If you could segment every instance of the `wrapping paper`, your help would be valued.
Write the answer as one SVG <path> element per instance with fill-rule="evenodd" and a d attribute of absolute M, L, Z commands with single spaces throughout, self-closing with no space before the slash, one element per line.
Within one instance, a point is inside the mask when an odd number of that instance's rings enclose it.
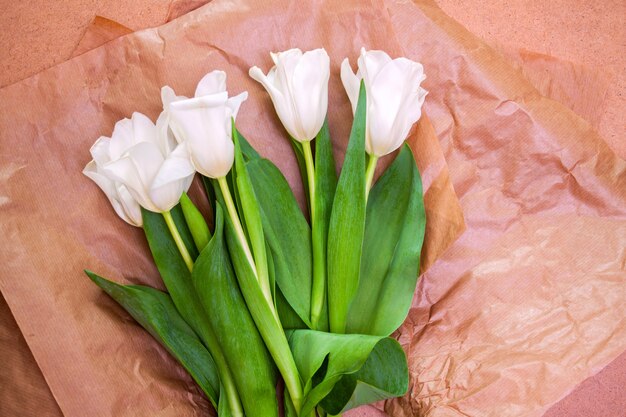
<path fill-rule="evenodd" d="M 110 133 L 115 121 L 138 110 L 156 118 L 160 108 L 160 87 L 168 83 L 180 93 L 190 95 L 201 76 L 216 67 L 227 70 L 230 92 L 250 91 L 251 97 L 241 110 L 238 127 L 261 152 L 278 163 L 302 202 L 302 191 L 295 159 L 265 92 L 246 73 L 253 64 L 270 67 L 269 51 L 298 46 L 304 49 L 325 45 L 333 60 L 330 124 L 339 160 L 345 148 L 352 117 L 349 104 L 339 80 L 339 64 L 344 56 L 356 57 L 361 45 L 387 50 L 397 56 L 402 51 L 392 39 L 390 22 L 380 17 L 384 10 L 382 2 L 365 8 L 357 2 L 311 6 L 309 13 L 277 3 L 238 4 L 217 1 L 168 25 L 123 37 L 0 91 L 2 146 L 2 234 L 8 237 L 2 252 L 1 289 L 64 415 L 131 416 L 203 415 L 208 406 L 192 382 L 164 351 L 119 308 L 81 273 L 85 266 L 118 281 L 160 285 L 140 229 L 131 228 L 116 217 L 103 194 L 80 172 L 90 158 L 87 151 L 97 136 Z M 463 231 L 463 219 L 436 136 L 426 116 L 409 140 L 415 149 L 424 182 L 429 219 L 429 239 L 423 260 L 425 268 Z M 341 36 L 347 30 L 358 35 L 358 39 Z M 287 27 L 305 29 L 296 34 L 283 30 Z"/>
<path fill-rule="evenodd" d="M 464 213 L 467 230 L 422 278 L 410 317 L 400 331 L 400 339 L 407 348 L 414 382 L 410 396 L 388 403 L 386 408 L 391 415 L 462 416 L 541 415 L 547 407 L 570 391 L 577 382 L 594 373 L 625 350 L 626 334 L 622 304 L 626 294 L 625 273 L 626 221 L 626 165 L 608 147 L 589 124 L 555 101 L 544 98 L 492 49 L 445 16 L 432 2 L 389 2 L 389 14 L 407 55 L 423 62 L 430 71 L 431 94 L 426 107 L 437 130 Z"/>
<path fill-rule="evenodd" d="M 199 26 L 211 23 L 215 30 L 216 21 L 225 26 L 228 19 L 220 20 L 219 17 L 244 14 L 247 3 L 218 2 L 155 31 L 162 40 L 163 63 L 154 58 L 154 31 L 146 31 L 122 39 L 67 64 L 69 69 L 53 69 L 41 75 L 35 84 L 27 82 L 12 93 L 14 98 L 27 91 L 47 106 L 51 97 L 71 110 L 61 110 L 51 108 L 37 109 L 50 119 L 61 119 L 58 131 L 50 132 L 50 125 L 46 121 L 32 122 L 35 132 L 27 130 L 19 132 L 23 136 L 47 142 L 42 144 L 52 148 L 61 148 L 68 153 L 59 159 L 66 162 L 65 179 L 58 183 L 73 190 L 76 198 L 56 203 L 58 212 L 66 206 L 76 205 L 78 200 L 92 200 L 91 209 L 76 209 L 79 217 L 91 213 L 79 223 L 75 219 L 54 218 L 60 229 L 66 228 L 80 239 L 78 247 L 87 248 L 86 255 L 72 254 L 71 258 L 65 253 L 57 263 L 79 263 L 78 268 L 89 266 L 96 269 L 93 259 L 99 260 L 113 277 L 129 274 L 133 256 L 146 256 L 140 235 L 133 235 L 133 241 L 123 242 L 132 232 L 115 218 L 105 200 L 76 174 L 88 158 L 85 151 L 96 136 L 84 137 L 85 132 L 110 133 L 114 119 L 129 115 L 131 110 L 140 110 L 155 116 L 158 110 L 158 83 L 170 83 L 176 88 L 176 82 L 187 86 L 186 94 L 191 92 L 196 81 L 187 72 L 194 72 L 199 76 L 218 61 L 199 64 L 197 55 L 184 68 L 196 63 L 194 68 L 177 74 L 168 71 L 175 61 L 175 54 L 185 55 L 182 51 L 167 51 L 167 44 L 178 46 L 194 41 L 194 35 L 205 35 L 212 40 L 217 37 L 222 42 L 212 46 L 226 58 L 221 63 L 229 75 L 229 87 L 233 91 L 233 72 L 242 72 L 240 81 L 252 93 L 246 114 L 255 107 L 264 124 L 258 131 L 265 132 L 268 128 L 273 138 L 281 136 L 268 99 L 244 77 L 248 65 L 265 63 L 264 68 L 270 66 L 265 53 L 268 49 L 284 49 L 295 44 L 303 48 L 320 46 L 311 42 L 317 37 L 324 47 L 331 48 L 329 39 L 335 45 L 330 52 L 334 60 L 331 106 L 334 104 L 343 109 L 330 124 L 336 139 L 345 138 L 347 128 L 341 120 L 349 120 L 347 101 L 338 82 L 337 66 L 342 55 L 354 58 L 360 45 L 385 49 L 395 55 L 406 54 L 413 59 L 424 61 L 429 78 L 425 86 L 432 92 L 425 110 L 432 112 L 434 128 L 425 117 L 410 138 L 420 160 L 418 161 L 428 189 L 426 198 L 429 211 L 428 243 L 425 250 L 425 266 L 431 265 L 464 228 L 441 151 L 432 133 L 436 131 L 446 150 L 446 159 L 456 156 L 450 165 L 456 189 L 462 188 L 461 204 L 464 210 L 471 209 L 473 224 L 468 221 L 468 230 L 461 239 L 427 274 L 420 289 L 409 321 L 402 328 L 401 339 L 409 351 L 413 385 L 410 398 L 389 403 L 386 409 L 391 415 L 418 415 L 418 410 L 426 415 L 536 415 L 574 386 L 575 383 L 615 356 L 615 344 L 624 346 L 624 335 L 619 332 L 619 320 L 609 325 L 595 322 L 606 318 L 616 299 L 600 303 L 598 299 L 591 299 L 587 303 L 596 303 L 592 313 L 584 309 L 578 314 L 551 326 L 536 320 L 521 326 L 524 314 L 534 310 L 537 316 L 554 308 L 552 296 L 563 288 L 570 289 L 581 280 L 574 272 L 563 283 L 559 274 L 553 275 L 557 282 L 551 282 L 544 274 L 560 271 L 564 264 L 571 260 L 561 255 L 561 245 L 572 246 L 570 219 L 560 214 L 570 214 L 588 234 L 596 230 L 588 217 L 599 217 L 605 227 L 605 235 L 619 237 L 618 233 L 623 230 L 624 197 L 617 188 L 624 183 L 623 166 L 614 159 L 592 131 L 590 140 L 586 135 L 587 128 L 578 125 L 585 124 L 554 102 L 547 106 L 551 110 L 538 110 L 534 105 L 528 117 L 534 125 L 551 128 L 534 150 L 549 158 L 554 150 L 543 148 L 547 144 L 560 144 L 560 135 L 566 133 L 561 125 L 564 122 L 548 123 L 545 116 L 555 111 L 564 113 L 561 119 L 576 121 L 574 131 L 589 150 L 599 144 L 598 156 L 610 159 L 597 169 L 579 171 L 576 175 L 588 181 L 595 179 L 605 187 L 606 193 L 591 202 L 589 196 L 561 189 L 560 193 L 550 189 L 542 197 L 557 200 L 567 196 L 565 205 L 553 204 L 549 209 L 537 210 L 531 214 L 537 217 L 535 222 L 521 225 L 529 213 L 503 205 L 498 190 L 494 189 L 498 177 L 489 178 L 493 183 L 480 182 L 480 172 L 505 168 L 503 161 L 496 158 L 512 155 L 503 151 L 491 160 L 483 155 L 464 155 L 463 144 L 469 144 L 473 135 L 467 131 L 454 134 L 451 131 L 468 127 L 478 127 L 475 143 L 492 139 L 494 129 L 501 129 L 511 122 L 507 132 L 512 138 L 525 135 L 516 113 L 500 115 L 496 126 L 490 126 L 498 95 L 483 94 L 490 93 L 489 85 L 503 80 L 494 80 L 494 72 L 505 68 L 505 82 L 513 81 L 514 86 L 502 92 L 499 98 L 510 97 L 512 102 L 517 102 L 519 91 L 532 89 L 517 73 L 511 74 L 511 69 L 492 53 L 477 57 L 470 53 L 477 46 L 486 48 L 475 40 L 468 46 L 454 37 L 463 39 L 469 36 L 462 28 L 450 26 L 449 20 L 428 3 L 414 5 L 405 2 L 312 8 L 315 22 L 305 21 L 311 33 L 271 34 L 276 38 L 266 41 L 267 47 L 247 46 L 255 51 L 245 51 L 245 44 L 229 45 L 238 39 L 226 40 Z M 90 341 L 68 339 L 67 332 L 93 338 L 87 326 L 98 326 L 99 319 L 92 323 L 90 318 L 99 312 L 83 299 L 65 301 L 63 297 L 51 297 L 77 315 L 77 310 L 88 317 L 79 317 L 73 323 L 54 323 L 63 329 L 62 341 L 53 333 L 55 343 L 81 343 L 89 344 L 73 350 L 89 357 L 89 348 L 115 352 L 116 355 L 100 358 L 102 362 L 87 367 L 82 363 L 73 368 L 69 362 L 72 355 L 61 355 L 61 361 L 45 353 L 51 341 L 39 341 L 40 355 L 33 346 L 38 341 L 28 340 L 45 375 L 59 373 L 54 382 L 47 378 L 66 416 L 82 406 L 99 407 L 96 415 L 143 415 L 139 406 L 146 406 L 151 415 L 195 415 L 190 407 L 199 400 L 196 389 L 190 403 L 184 391 L 190 387 L 189 382 L 170 361 L 164 367 L 159 358 L 167 356 L 137 329 L 133 322 L 92 288 L 81 288 L 83 297 L 95 299 L 109 309 L 109 315 L 101 319 L 108 327 L 119 325 L 121 316 L 126 324 L 113 335 L 109 334 Z M 558 233 L 540 236 L 537 241 L 553 250 L 553 259 L 546 271 L 543 266 L 539 274 L 550 286 L 530 299 L 539 303 L 538 307 L 527 304 L 527 295 L 532 295 L 533 281 L 520 289 L 518 316 L 498 314 L 499 311 L 509 312 L 511 299 L 500 299 L 504 291 L 507 295 L 510 289 L 511 281 L 523 274 L 530 272 L 532 277 L 538 274 L 523 269 L 523 263 L 511 260 L 511 254 L 520 250 L 520 242 L 526 242 L 522 249 L 535 249 L 535 240 L 530 239 L 545 223 L 550 223 L 556 212 L 563 225 L 569 225 Z M 94 397 L 86 400 L 97 404 L 81 404 L 76 398 L 66 398 L 71 389 L 58 386 L 75 382 L 74 389 L 83 385 L 80 381 L 66 381 L 72 377 L 65 368 L 89 371 L 87 374 L 97 380 L 103 374 L 106 380 L 119 385 L 106 395 L 115 400 L 107 404 L 107 396 L 98 392 Z M 596 332 L 599 328 L 617 343 L 598 346 L 600 335 L 592 335 L 587 350 L 572 347 L 573 340 L 558 341 L 548 346 L 537 344 L 532 333 L 554 337 L 565 329 L 585 324 Z M 589 267 L 583 273 L 596 279 L 589 285 L 593 292 L 600 292 L 611 282 L 610 278 L 603 281 L 596 278 L 599 272 L 606 272 L 620 278 L 623 274 L 623 254 L 619 252 L 625 242 L 613 239 L 613 250 L 605 254 L 606 258 L 619 257 L 606 271 L 598 271 L 601 261 L 593 252 L 582 262 Z M 9 297 L 24 297 L 32 290 L 32 281 L 16 289 L 3 281 L 0 285 L 24 331 L 24 321 L 39 320 L 42 313 L 27 312 L 33 300 L 12 300 Z M 23 217 L 17 217 L 27 197 L 18 192 L 20 180 L 9 174 L 14 193 L 10 196 L 21 208 L 14 212 L 15 229 L 22 229 L 17 234 L 26 253 L 37 247 L 30 235 L 42 227 L 28 224 Z M 272 142 L 270 147 L 261 136 L 247 133 L 251 141 L 280 166 L 282 171 L 296 176 L 296 170 L 288 148 L 273 147 L 279 143 Z M 514 337 L 531 329 L 531 335 L 522 340 L 536 349 L 527 357 L 515 353 L 516 343 L 506 343 L 505 339 L 490 340 L 496 322 L 506 321 L 511 326 L 501 330 L 504 334 Z M 76 284 L 84 284 L 82 275 L 73 270 L 64 269 L 68 283 L 40 282 L 60 279 L 44 270 L 38 278 L 39 285 L 45 284 L 59 292 L 78 291 Z M 76 97 L 55 97 L 68 88 L 78 93 L 81 80 L 84 83 L 107 79 L 109 84 L 88 92 L 103 102 L 99 105 L 91 96 L 81 103 Z M 290 19 L 295 22 L 280 28 L 288 32 L 299 25 L 292 15 L 301 10 L 261 8 L 265 12 L 256 18 L 286 23 Z M 22 157 L 27 163 L 25 168 L 33 178 L 21 185 L 29 191 L 44 181 L 42 173 L 36 173 L 30 150 L 24 148 Z M 145 278 L 151 284 L 156 276 L 147 259 L 144 264 L 133 266 L 134 276 Z M 122 86 L 137 85 L 141 90 L 140 97 L 122 98 L 127 103 L 114 102 L 112 98 L 121 97 Z M 473 72 L 464 67 L 450 66 L 445 59 L 452 59 L 450 62 L 469 60 L 482 68 L 467 79 L 458 79 Z M 481 275 L 486 273 L 481 269 L 473 270 L 484 263 L 489 267 L 489 256 L 497 264 L 500 261 L 500 275 Z M 336 33 L 358 26 L 356 38 L 338 45 Z M 562 384 L 539 394 L 533 386 L 549 377 Z M 79 78 L 52 91 L 36 91 L 37 86 L 56 84 L 62 77 Z M 28 205 L 33 217 L 50 227 L 50 220 L 37 218 L 46 214 L 42 208 L 46 203 Z M 141 392 L 147 385 L 153 388 L 173 380 L 184 380 L 185 388 L 174 387 L 174 382 L 155 392 Z M 509 190 L 508 197 L 524 209 L 522 191 Z M 338 32 L 315 33 L 315 24 L 330 27 L 339 23 Z M 239 121 L 244 133 L 258 122 L 249 117 L 244 121 L 244 113 Z M 614 295 L 623 299 L 623 280 L 614 279 Z M 54 258 L 65 252 L 62 249 L 48 250 L 36 256 Z M 496 404 L 508 402 L 524 404 L 504 410 L 494 408 Z M 115 368 L 123 363 L 133 364 L 133 374 Z M 148 56 L 149 63 L 137 62 L 131 59 L 138 49 L 140 57 Z M 135 253 L 123 258 L 120 248 L 139 248 Z M 130 55 L 130 68 L 119 70 L 125 64 L 119 54 Z M 614 209 L 605 221 L 606 208 L 604 205 L 612 201 Z M 502 357 L 500 362 L 483 360 L 495 353 Z M 24 272 L 24 265 L 14 264 L 11 273 Z M 41 324 L 30 324 L 38 337 L 41 337 Z M 536 254 L 527 262 L 534 263 L 549 253 Z M 572 159 L 585 155 L 585 147 L 576 150 Z M 447 102 L 444 93 L 453 89 L 453 102 Z M 569 374 L 561 371 L 573 364 L 578 370 Z M 210 48 L 207 42 L 192 49 L 205 51 Z M 16 113 L 37 113 L 32 108 L 15 110 Z M 526 174 L 528 183 L 535 179 L 529 166 Z M 132 381 L 122 387 L 116 382 L 124 377 Z M 471 169 L 471 162 L 481 161 L 480 170 Z M 396 25 L 397 40 L 389 25 L 389 19 Z M 292 186 L 298 187 L 298 177 L 289 176 Z M 345 143 L 337 144 L 337 156 L 342 154 Z M 562 307 L 562 315 L 572 315 L 571 308 Z M 493 297 L 483 300 L 482 288 L 488 288 L 487 294 Z M 563 349 L 569 353 L 566 358 L 556 357 Z M 3 154 L 3 168 L 12 154 Z M 494 298 L 502 303 L 492 312 Z M 126 347 L 135 338 L 140 346 Z M 567 306 L 578 299 L 571 293 Z M 439 58 L 425 56 L 430 51 L 440 55 Z M 112 66 L 108 56 L 119 57 Z M 455 110 L 463 112 L 461 117 L 452 112 L 451 104 Z M 503 287 L 489 286 L 492 279 Z M 10 102 L 1 92 L 2 104 Z M 502 393 L 501 387 L 509 385 L 514 386 Z M 122 114 L 114 117 L 109 114 L 112 110 Z M 106 392 L 102 382 L 93 382 Z M 123 73 L 111 81 L 111 74 Z M 558 170 L 549 171 L 554 176 L 561 174 Z M 132 358 L 121 358 L 117 355 L 133 355 Z M 86 121 L 83 114 L 84 107 L 88 109 Z M 2 120 L 3 131 L 9 118 Z M 490 280 L 487 285 L 476 277 Z M 17 141 L 18 133 L 8 139 Z M 85 125 L 96 121 L 97 127 Z M 605 240 L 598 249 L 605 250 Z M 167 393 L 166 399 L 155 398 Z M 62 314 L 57 314 L 55 320 L 62 319 Z M 34 114 L 25 114 L 27 121 Z M 449 344 L 446 349 L 440 346 L 442 343 Z M 499 398 L 492 395 L 496 392 L 502 395 Z M 528 386 L 520 385 L 521 378 Z M 424 43 L 431 47 L 424 51 Z M 7 142 L 3 136 L 3 150 Z M 523 257 L 533 252 L 522 252 Z M 475 108 L 478 98 L 481 106 Z M 569 255 L 578 258 L 578 252 Z M 245 20 L 244 16 L 238 16 L 238 20 Z M 148 79 L 141 79 L 148 72 Z M 514 174 L 519 166 L 511 169 Z M 464 94 L 463 100 L 455 100 Z M 379 415 L 373 411 L 367 415 Z M 131 336 L 129 327 L 135 331 Z M 26 303 L 26 310 L 20 309 Z M 22 321 L 18 310 L 22 311 Z M 48 169 L 49 175 L 54 167 Z"/>

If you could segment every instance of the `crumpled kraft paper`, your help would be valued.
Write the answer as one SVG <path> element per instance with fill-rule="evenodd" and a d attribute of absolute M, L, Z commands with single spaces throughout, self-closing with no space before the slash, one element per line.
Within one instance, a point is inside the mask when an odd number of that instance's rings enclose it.
<path fill-rule="evenodd" d="M 451 406 L 445 401 L 441 401 L 440 399 L 445 400 L 445 396 L 450 395 L 450 392 L 454 392 L 454 390 L 447 390 L 443 389 L 438 393 L 437 397 L 442 397 L 438 399 L 436 398 L 433 400 L 432 396 L 430 397 L 426 395 L 421 397 L 421 400 L 410 404 L 406 406 L 402 412 L 410 414 L 403 414 L 406 415 L 413 415 L 413 412 L 406 410 L 416 410 L 420 407 L 415 407 L 414 403 L 419 404 L 422 402 L 429 401 L 434 405 L 430 411 L 433 414 L 438 408 L 441 413 L 441 410 L 453 409 L 457 406 Z M 503 401 L 512 400 L 512 398 L 508 395 L 512 394 L 509 391 L 504 398 L 492 397 L 490 398 L 487 394 L 487 398 L 483 398 L 483 402 L 477 401 L 480 407 L 474 410 L 468 415 L 487 415 L 492 412 L 495 413 L 497 410 L 491 411 L 491 406 L 495 403 L 502 403 Z M 504 410 L 499 414 L 492 414 L 495 415 L 527 415 L 526 412 L 528 407 L 511 407 Z M 406 17 L 410 17 L 414 18 L 415 9 L 408 9 L 403 11 L 403 13 L 406 13 Z M 472 388 L 471 385 L 466 387 L 460 387 L 466 391 L 471 391 Z M 506 250 L 503 256 L 505 257 L 509 255 L 514 252 L 507 252 Z M 576 384 L 569 380 L 569 386 L 572 387 Z M 390 7 L 390 11 L 393 17 L 394 7 Z M 441 16 L 434 16 L 438 19 L 442 20 L 445 18 Z M 536 384 L 537 380 L 531 380 L 529 384 L 533 383 Z M 488 76 L 493 75 L 488 73 L 482 76 Z M 395 405 L 387 408 L 389 410 L 396 406 Z M 594 352 L 595 358 L 599 355 Z M 403 33 L 410 33 L 410 31 L 402 32 Z M 493 380 L 495 381 L 502 382 L 497 379 Z M 512 362 L 517 363 L 513 358 Z M 531 409 L 534 405 L 530 404 Z M 532 395 L 537 394 L 532 392 L 531 392 Z M 615 176 L 619 181 L 620 177 L 616 177 Z M 432 91 L 432 87 L 430 87 L 431 93 Z M 481 398 L 480 397 L 479 397 L 474 394 L 477 398 Z M 605 151 L 600 152 L 605 154 Z M 417 58 L 414 55 L 413 58 Z M 448 369 L 447 372 L 451 372 Z M 474 374 L 478 374 L 475 371 Z M 468 397 L 472 397 L 469 394 Z M 456 413 L 451 415 L 457 415 Z M 623 182 L 623 175 L 622 177 L 621 176 Z M 445 380 L 443 383 L 446 384 Z M 417 398 L 420 399 L 419 395 Z M 502 66 L 502 63 L 499 64 Z M 590 262 L 593 263 L 593 260 Z M 475 349 L 475 346 L 472 347 Z M 427 69 L 428 72 L 428 66 Z"/>
<path fill-rule="evenodd" d="M 367 6 L 358 2 L 322 3 L 296 7 L 287 3 L 238 2 L 216 1 L 163 27 L 128 35 L 0 91 L 1 163 L 2 232 L 5 239 L 1 256 L 0 288 L 64 415 L 69 416 L 172 416 L 205 414 L 208 406 L 193 383 L 165 352 L 118 307 L 84 276 L 81 269 L 88 267 L 118 281 L 158 285 L 158 278 L 140 230 L 130 227 L 116 217 L 103 194 L 80 172 L 89 158 L 88 149 L 100 134 L 110 134 L 115 121 L 138 110 L 156 119 L 160 108 L 159 88 L 168 83 L 180 94 L 191 95 L 199 78 L 216 67 L 228 71 L 228 87 L 233 94 L 247 89 L 252 97 L 245 103 L 238 119 L 239 128 L 260 151 L 278 164 L 302 201 L 302 190 L 294 157 L 265 91 L 246 75 L 249 67 L 256 64 L 269 69 L 271 62 L 268 52 L 297 46 L 306 49 L 325 46 L 332 58 L 330 125 L 339 162 L 342 158 L 352 118 L 349 103 L 339 80 L 339 64 L 346 55 L 355 60 L 361 47 L 384 49 L 397 56 L 402 54 L 380 1 Z M 427 267 L 457 238 L 464 228 L 463 217 L 433 128 L 426 115 L 409 138 L 423 176 L 429 224 L 423 267 Z"/>
<path fill-rule="evenodd" d="M 398 334 L 408 352 L 413 385 L 409 396 L 387 403 L 386 411 L 395 416 L 538 416 L 580 382 L 619 355 L 626 346 L 625 316 L 622 307 L 626 294 L 626 164 L 616 156 L 588 124 L 558 103 L 543 97 L 496 53 L 445 15 L 432 3 L 397 1 L 389 2 L 389 13 L 405 53 L 430 68 L 428 111 L 443 148 L 456 191 L 463 208 L 467 230 L 422 278 L 410 316 Z"/>

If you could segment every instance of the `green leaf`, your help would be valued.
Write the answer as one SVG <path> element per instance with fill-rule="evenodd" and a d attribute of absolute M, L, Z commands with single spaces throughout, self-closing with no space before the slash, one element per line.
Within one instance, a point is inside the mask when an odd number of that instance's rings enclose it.
<path fill-rule="evenodd" d="M 219 417 L 232 417 L 232 414 L 233 415 L 228 402 L 225 395 L 221 396 L 219 402 L 218 401 L 217 413 Z M 220 392 L 224 392 L 226 388 L 222 385 L 220 385 Z"/>
<path fill-rule="evenodd" d="M 137 285 L 120 285 L 105 279 L 89 271 L 85 271 L 90 279 L 121 305 L 131 316 L 172 354 L 176 359 L 189 373 L 198 384 L 214 406 L 218 405 L 219 389 L 219 380 L 216 366 L 211 356 L 196 334 L 182 318 L 167 294 L 151 288 Z"/>
<path fill-rule="evenodd" d="M 199 174 L 201 178 L 204 190 L 205 190 L 207 197 L 209 203 L 211 207 L 213 213 L 215 213 L 216 205 L 216 197 L 215 192 L 212 186 L 212 179 Z"/>
<path fill-rule="evenodd" d="M 361 253 L 365 221 L 365 146 L 366 108 L 366 97 L 364 84 L 361 82 L 359 98 L 349 142 L 339 180 L 337 186 L 333 203 L 328 234 L 328 302 L 330 329 L 333 333 L 344 333 L 346 329 L 346 323 L 349 306 L 355 295 L 358 287 Z"/>
<path fill-rule="evenodd" d="M 179 204 L 172 208 L 170 212 L 175 223 L 192 259 L 196 259 L 199 253 L 199 252 L 195 245 L 193 236 L 188 226 L 182 209 L 181 204 Z"/>
<path fill-rule="evenodd" d="M 272 253 L 275 272 L 275 279 L 278 287 L 292 308 L 306 325 L 310 328 L 310 311 L 312 278 L 311 231 L 285 178 L 275 165 L 266 159 L 251 160 L 246 164 L 260 209 L 264 233 Z"/>
<path fill-rule="evenodd" d="M 216 212 L 216 226 L 213 238 L 197 259 L 192 275 L 193 282 L 218 341 L 224 352 L 235 381 L 246 416 L 253 417 L 278 416 L 278 407 L 275 388 L 276 376 L 274 366 L 240 292 L 230 261 L 223 237 L 224 219 L 222 207 L 218 204 Z"/>
<path fill-rule="evenodd" d="M 347 332 L 387 336 L 397 329 L 405 319 L 411 304 L 419 272 L 420 255 L 424 238 L 426 217 L 423 200 L 421 179 L 412 153 L 408 145 L 404 145 L 400 153 L 371 190 L 368 202 L 359 287 L 349 312 L 347 328 Z"/>
<path fill-rule="evenodd" d="M 287 389 L 285 387 L 284 392 L 284 399 L 283 403 L 284 407 L 284 417 L 298 417 L 298 415 L 292 402 L 289 393 Z"/>
<path fill-rule="evenodd" d="M 241 150 L 238 133 L 233 122 L 232 127 L 232 135 L 235 146 L 235 178 L 236 186 L 235 193 L 241 206 L 240 215 L 245 225 L 256 267 L 257 277 L 267 297 L 271 297 L 271 292 L 269 278 L 268 264 L 265 239 L 259 206 L 251 180 Z"/>
<path fill-rule="evenodd" d="M 320 282 L 327 283 L 327 245 L 330 219 L 335 192 L 337 185 L 337 177 L 332 145 L 327 118 L 315 140 L 315 219 L 312 232 L 312 243 L 314 254 L 314 274 L 320 277 Z M 328 318 L 328 301 L 325 297 L 316 330 L 328 331 L 329 327 Z M 325 295 L 327 290 L 325 286 L 323 293 Z"/>
<path fill-rule="evenodd" d="M 191 274 L 181 256 L 162 215 L 142 209 L 143 225 L 144 231 L 156 265 L 174 304 L 182 317 L 197 334 L 208 349 L 216 364 L 223 385 L 227 387 L 227 393 L 231 407 L 237 407 L 234 401 L 238 401 L 236 392 L 230 388 L 233 384 L 231 372 L 227 365 L 224 353 L 217 342 L 217 338 L 207 318 L 191 280 Z"/>
<path fill-rule="evenodd" d="M 180 202 L 181 207 L 186 223 L 194 241 L 196 247 L 200 252 L 207 245 L 211 237 L 207 223 L 201 213 L 188 196 L 186 192 L 184 192 L 181 197 Z"/>
<path fill-rule="evenodd" d="M 405 354 L 398 342 L 392 338 L 375 336 L 351 334 L 337 334 L 307 330 L 297 330 L 290 333 L 290 345 L 298 368 L 305 384 L 305 395 L 301 415 L 308 415 L 319 403 L 331 414 L 337 414 L 360 405 L 388 398 L 404 395 L 408 388 L 408 368 Z"/>
<path fill-rule="evenodd" d="M 275 298 L 274 297 L 277 310 L 283 329 L 287 330 L 290 329 L 305 329 L 309 327 L 304 322 L 293 309 L 289 303 L 286 299 L 279 287 L 277 287 Z"/>
<path fill-rule="evenodd" d="M 203 318 L 203 313 L 191 281 L 191 275 L 161 214 L 142 209 L 142 214 L 145 234 L 155 262 L 165 285 L 175 305 L 186 322 L 199 334 Z M 172 216 L 179 227 L 181 223 L 186 225 L 180 209 L 176 210 L 172 209 Z"/>

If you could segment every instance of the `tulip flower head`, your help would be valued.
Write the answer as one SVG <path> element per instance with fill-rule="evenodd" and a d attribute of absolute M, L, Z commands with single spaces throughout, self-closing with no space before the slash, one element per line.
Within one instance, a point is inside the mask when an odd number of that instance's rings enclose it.
<path fill-rule="evenodd" d="M 341 78 L 352 105 L 353 112 L 355 112 L 358 100 L 360 80 L 364 80 L 367 98 L 367 110 L 366 149 L 367 153 L 376 157 L 380 157 L 390 153 L 399 148 L 406 138 L 413 124 L 418 121 L 421 116 L 421 108 L 428 92 L 419 85 L 426 78 L 421 64 L 405 58 L 392 59 L 383 51 L 367 51 L 362 47 L 358 63 L 358 71 L 354 74 L 347 58 L 342 62 L 341 71 Z"/>
<path fill-rule="evenodd" d="M 299 142 L 307 142 L 315 138 L 320 131 L 327 113 L 328 101 L 328 85 L 330 70 L 330 63 L 328 55 L 324 49 L 318 49 L 302 53 L 301 49 L 293 49 L 283 52 L 270 54 L 275 65 L 266 75 L 256 66 L 249 69 L 249 75 L 264 86 L 269 94 L 279 118 L 290 135 Z"/>
<path fill-rule="evenodd" d="M 132 118 L 117 121 L 111 137 L 102 137 L 93 145 L 91 152 L 94 160 L 89 163 L 83 172 L 97 183 L 106 193 L 120 217 L 132 224 L 140 225 L 140 213 L 129 197 L 145 209 L 155 212 L 167 212 L 178 203 L 183 192 L 188 190 L 195 172 L 190 163 L 185 144 L 172 145 L 164 141 L 165 137 L 159 135 L 156 127 L 149 118 L 140 113 L 133 113 Z M 114 201 L 122 201 L 121 205 L 125 216 L 121 215 Z M 117 191 L 117 196 L 107 191 L 113 189 Z"/>
<path fill-rule="evenodd" d="M 220 178 L 225 176 L 230 170 L 234 161 L 234 145 L 232 139 L 232 120 L 236 118 L 240 105 L 247 97 L 247 91 L 229 99 L 226 89 L 226 74 L 222 71 L 213 71 L 205 76 L 198 85 L 194 97 L 189 99 L 172 100 L 168 106 L 169 118 L 169 125 L 178 142 L 187 146 L 191 162 L 195 170 L 210 178 Z"/>

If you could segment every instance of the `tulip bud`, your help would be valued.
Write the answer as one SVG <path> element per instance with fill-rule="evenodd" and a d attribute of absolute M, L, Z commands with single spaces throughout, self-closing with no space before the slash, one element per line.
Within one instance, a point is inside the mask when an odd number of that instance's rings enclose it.
<path fill-rule="evenodd" d="M 328 103 L 329 57 L 324 49 L 317 49 L 303 53 L 298 49 L 292 49 L 287 51 L 271 55 L 275 65 L 266 75 L 256 66 L 249 69 L 249 75 L 254 79 L 262 84 L 269 94 L 279 118 L 290 135 L 299 142 L 307 142 L 315 138 L 321 129 L 327 112 Z"/>
<path fill-rule="evenodd" d="M 197 87 L 194 98 L 172 101 L 169 105 L 169 125 L 179 143 L 186 144 L 191 162 L 197 171 L 210 178 L 220 178 L 226 176 L 230 170 L 234 161 L 234 145 L 231 137 L 232 131 L 231 119 L 235 118 L 241 104 L 247 97 L 247 91 L 229 99 L 226 89 L 226 74 L 222 71 L 213 71 L 205 76 L 200 82 Z"/>
<path fill-rule="evenodd" d="M 341 68 L 341 78 L 352 105 L 354 113 L 358 100 L 360 80 L 364 80 L 367 98 L 367 112 L 366 149 L 367 153 L 376 157 L 380 157 L 390 153 L 399 148 L 406 138 L 412 126 L 421 116 L 421 108 L 427 93 L 419 84 L 426 78 L 422 65 L 405 58 L 391 59 L 384 51 L 366 51 L 363 47 L 358 62 L 358 71 L 354 75 L 347 58 L 343 62 Z"/>
<path fill-rule="evenodd" d="M 83 172 L 98 184 L 109 197 L 118 215 L 131 224 L 141 225 L 141 215 L 137 203 L 148 210 L 156 212 L 166 212 L 177 204 L 183 192 L 188 190 L 195 172 L 189 161 L 186 146 L 166 143 L 167 137 L 158 134 L 156 126 L 144 114 L 134 113 L 131 119 L 124 119 L 117 122 L 111 137 L 100 137 L 91 150 L 94 160 L 89 163 Z M 122 215 L 115 201 L 121 201 Z M 117 197 L 112 191 L 117 191 Z"/>

